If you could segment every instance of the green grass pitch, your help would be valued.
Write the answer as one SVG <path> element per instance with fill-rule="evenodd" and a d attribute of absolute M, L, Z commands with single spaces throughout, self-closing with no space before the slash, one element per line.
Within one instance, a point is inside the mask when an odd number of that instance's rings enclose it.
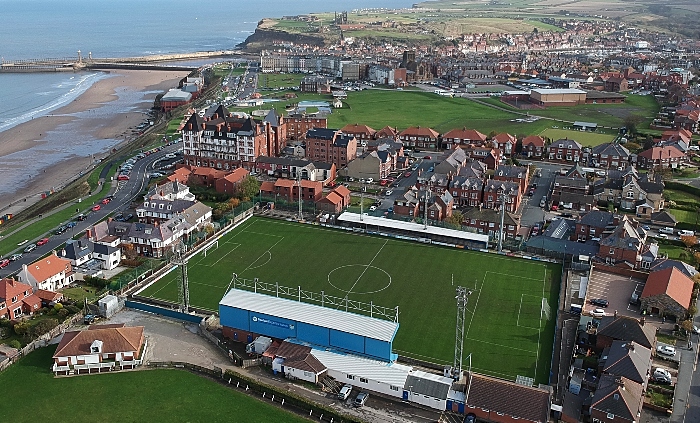
<path fill-rule="evenodd" d="M 473 370 L 512 380 L 518 375 L 530 377 L 543 384 L 548 381 L 561 266 L 477 252 L 440 247 L 261 218 L 251 218 L 220 240 L 218 248 L 212 247 L 205 257 L 201 252 L 190 260 L 188 266 L 190 301 L 193 306 L 215 310 L 230 284 L 232 274 L 237 273 L 239 278 L 253 279 L 313 291 L 389 307 L 399 306 L 400 327 L 393 348 L 398 354 L 442 364 L 451 364 L 454 356 L 456 313 L 455 289 L 459 284 L 473 290 L 468 302 L 465 326 L 464 357 L 471 353 Z M 173 272 L 144 291 L 140 295 L 177 302 L 178 272 Z M 551 307 L 551 318 L 542 310 Z"/>

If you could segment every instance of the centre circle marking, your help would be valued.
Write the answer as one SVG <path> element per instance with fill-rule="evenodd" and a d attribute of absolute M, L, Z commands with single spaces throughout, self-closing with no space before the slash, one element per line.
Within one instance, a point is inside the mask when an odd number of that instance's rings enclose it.
<path fill-rule="evenodd" d="M 370 265 L 358 264 L 350 264 L 346 265 L 340 266 L 332 270 L 328 274 L 327 279 L 329 284 L 333 287 L 343 292 L 348 293 L 360 294 L 360 295 L 377 293 L 389 288 L 392 282 L 392 277 L 388 272 L 381 268 L 374 266 Z M 383 288 L 372 291 L 358 292 L 358 291 L 343 289 L 335 285 L 331 281 L 331 275 L 336 271 L 340 269 L 346 268 L 347 267 L 363 267 L 375 269 L 379 271 L 384 273 L 388 278 L 388 283 Z"/>

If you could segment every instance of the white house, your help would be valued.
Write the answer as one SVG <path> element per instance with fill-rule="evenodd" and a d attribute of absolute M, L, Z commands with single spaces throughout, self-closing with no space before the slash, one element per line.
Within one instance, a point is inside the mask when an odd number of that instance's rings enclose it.
<path fill-rule="evenodd" d="M 20 282 L 31 285 L 35 291 L 41 289 L 55 292 L 62 288 L 71 284 L 74 280 L 74 274 L 70 261 L 56 256 L 55 253 L 28 265 L 25 264 L 17 276 Z"/>

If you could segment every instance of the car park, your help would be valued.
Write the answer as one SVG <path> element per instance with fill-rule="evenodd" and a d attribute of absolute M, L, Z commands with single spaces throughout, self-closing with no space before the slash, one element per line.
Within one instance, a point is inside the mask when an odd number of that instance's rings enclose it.
<path fill-rule="evenodd" d="M 42 246 L 48 243 L 49 242 L 49 238 L 43 238 L 38 241 L 37 240 L 36 246 Z"/>
<path fill-rule="evenodd" d="M 677 350 L 673 347 L 668 345 L 658 345 L 657 348 L 657 352 L 660 354 L 668 356 L 675 356 Z"/>
<path fill-rule="evenodd" d="M 36 245 L 34 244 L 29 244 L 24 250 L 23 249 L 24 253 L 29 253 L 35 250 L 36 249 Z"/>
<path fill-rule="evenodd" d="M 597 308 L 591 311 L 590 312 L 591 316 L 598 318 L 604 317 L 607 315 L 605 311 L 603 309 Z"/>
<path fill-rule="evenodd" d="M 15 253 L 17 254 L 13 254 L 9 259 L 11 261 L 16 261 L 22 258 L 22 254 L 20 253 Z"/>
<path fill-rule="evenodd" d="M 608 300 L 600 298 L 594 298 L 596 299 L 592 299 L 589 301 L 591 305 L 595 305 L 599 307 L 602 307 L 607 308 L 609 304 Z"/>
<path fill-rule="evenodd" d="M 364 406 L 369 396 L 369 394 L 365 392 L 360 392 L 355 399 L 353 403 L 354 407 L 360 407 Z"/>

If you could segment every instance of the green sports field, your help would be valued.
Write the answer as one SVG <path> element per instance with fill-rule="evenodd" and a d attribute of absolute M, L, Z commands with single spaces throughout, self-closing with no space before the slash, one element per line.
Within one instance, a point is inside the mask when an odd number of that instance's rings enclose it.
<path fill-rule="evenodd" d="M 560 272 L 560 266 L 484 253 L 441 247 L 262 218 L 251 218 L 220 240 L 218 246 L 193 257 L 188 264 L 191 305 L 215 310 L 230 284 L 233 272 L 239 277 L 317 292 L 392 308 L 398 305 L 400 327 L 394 343 L 394 350 L 401 355 L 449 365 L 453 361 L 456 317 L 455 289 L 459 284 L 472 290 L 467 307 L 464 348 L 465 357 L 471 352 L 473 370 L 513 380 L 518 375 L 532 377 L 543 384 L 548 381 Z M 173 272 L 144 291 L 140 295 L 177 302 L 178 272 Z"/>

